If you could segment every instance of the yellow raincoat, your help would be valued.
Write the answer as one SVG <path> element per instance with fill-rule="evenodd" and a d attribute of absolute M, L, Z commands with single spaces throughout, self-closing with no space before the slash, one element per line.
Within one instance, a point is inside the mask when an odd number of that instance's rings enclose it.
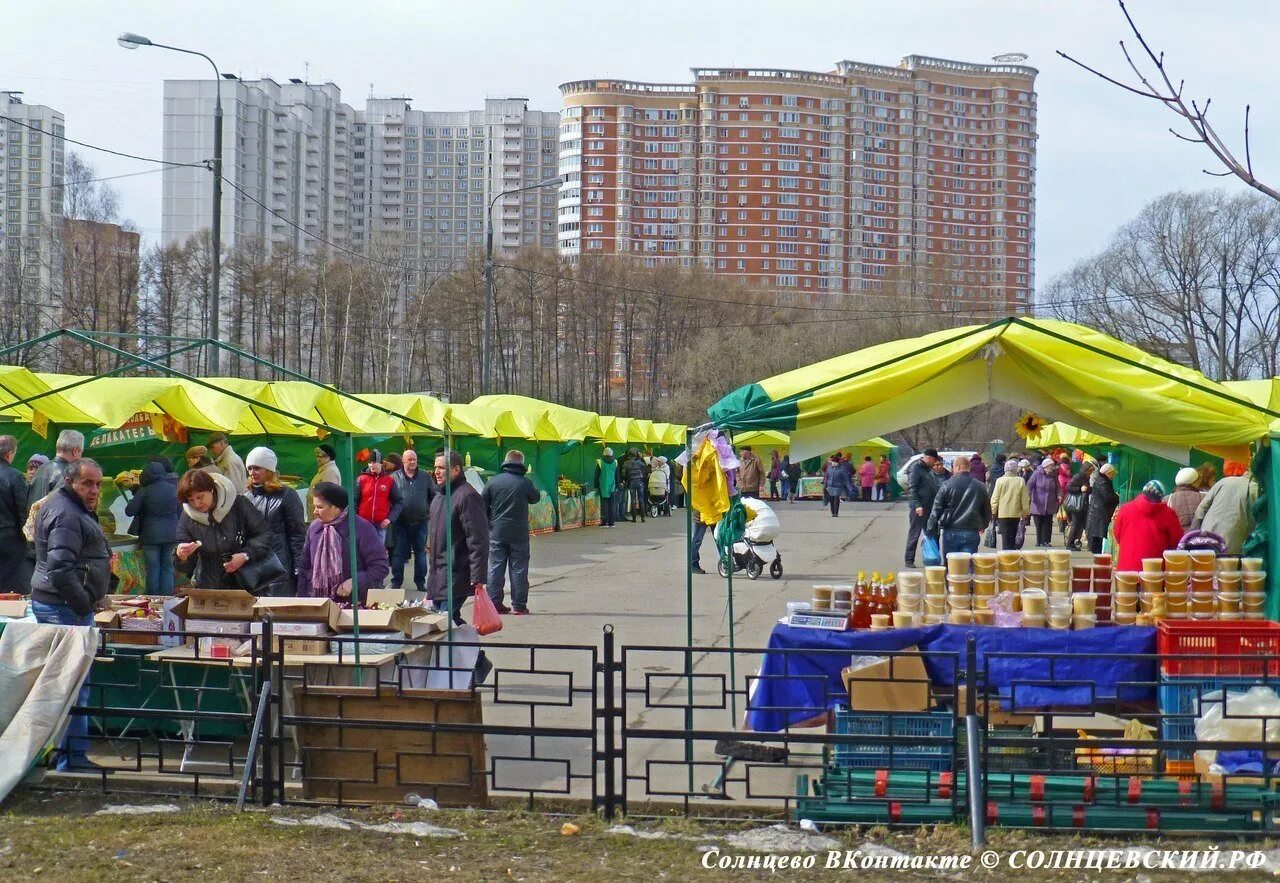
<path fill-rule="evenodd" d="M 706 438 L 692 458 L 682 480 L 691 505 L 698 518 L 706 525 L 715 525 L 730 508 L 730 501 L 726 476 L 720 465 L 716 448 L 710 438 Z"/>

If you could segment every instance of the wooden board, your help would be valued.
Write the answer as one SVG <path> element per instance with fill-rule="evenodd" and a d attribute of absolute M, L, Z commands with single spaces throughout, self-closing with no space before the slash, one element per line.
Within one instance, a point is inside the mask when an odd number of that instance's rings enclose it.
<path fill-rule="evenodd" d="M 424 728 L 404 729 L 297 724 L 297 742 L 302 763 L 304 798 L 352 803 L 401 804 L 409 792 L 434 799 L 442 806 L 483 806 L 487 804 L 486 749 L 482 732 L 432 732 Z M 298 716 L 305 718 L 392 722 L 482 724 L 481 696 L 470 691 L 412 690 L 395 691 L 353 687 L 309 688 L 301 684 L 293 689 Z"/>

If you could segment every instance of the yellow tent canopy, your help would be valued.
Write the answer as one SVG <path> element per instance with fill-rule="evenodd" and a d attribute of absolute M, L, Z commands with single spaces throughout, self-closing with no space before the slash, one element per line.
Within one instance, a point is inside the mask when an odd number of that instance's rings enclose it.
<path fill-rule="evenodd" d="M 733 438 L 735 446 L 750 446 L 755 449 L 766 450 L 776 448 L 783 453 L 789 452 L 791 446 L 790 437 L 787 433 L 775 430 L 760 430 L 736 433 Z M 831 451 L 841 449 L 858 452 L 859 456 L 892 450 L 896 446 L 882 438 L 876 437 L 859 442 L 847 443 L 833 447 Z"/>
<path fill-rule="evenodd" d="M 1174 461 L 1187 462 L 1189 447 L 1235 451 L 1265 435 L 1280 412 L 1268 415 L 1242 396 L 1190 369 L 1165 361 L 1085 326 L 1053 320 L 1012 317 L 991 323 L 944 330 L 917 338 L 892 341 L 782 374 L 737 389 L 708 409 L 714 425 L 735 430 L 776 429 L 790 433 L 793 456 L 809 456 L 831 449 L 843 440 L 876 436 L 998 399 L 1032 411 L 1054 422 L 1060 421 Z"/>
<path fill-rule="evenodd" d="M 595 413 L 524 396 L 503 394 L 481 396 L 473 400 L 472 405 L 508 410 L 513 413 L 532 416 L 545 414 L 562 441 L 602 437 L 601 418 Z"/>
<path fill-rule="evenodd" d="M 1113 441 L 1102 436 L 1090 433 L 1064 423 L 1056 422 L 1045 425 L 1038 434 L 1027 439 L 1026 446 L 1031 449 L 1074 448 L 1088 446 L 1115 445 Z"/>

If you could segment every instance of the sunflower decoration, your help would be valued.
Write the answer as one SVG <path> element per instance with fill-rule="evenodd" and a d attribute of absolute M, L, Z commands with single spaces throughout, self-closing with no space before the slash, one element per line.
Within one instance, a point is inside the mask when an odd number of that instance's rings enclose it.
<path fill-rule="evenodd" d="M 1016 433 L 1024 440 L 1029 440 L 1038 435 L 1046 424 L 1044 420 L 1033 412 L 1028 411 L 1023 414 L 1016 423 L 1014 428 Z"/>

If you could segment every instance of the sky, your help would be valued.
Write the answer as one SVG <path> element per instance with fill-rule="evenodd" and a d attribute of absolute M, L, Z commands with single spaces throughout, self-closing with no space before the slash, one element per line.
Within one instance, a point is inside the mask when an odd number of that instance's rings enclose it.
<path fill-rule="evenodd" d="M 1111 87 L 1055 55 L 1058 48 L 1116 75 L 1127 72 L 1117 40 L 1129 35 L 1115 0 L 644 0 L 507 0 L 360 0 L 216 0 L 206 3 L 141 0 L 61 0 L 55 3 L 0 0 L 0 90 L 21 90 L 27 103 L 49 105 L 65 114 L 68 137 L 147 157 L 161 156 L 163 79 L 211 76 L 204 60 L 155 49 L 122 50 L 115 41 L 126 30 L 211 55 L 225 73 L 337 83 L 346 102 L 359 108 L 367 96 L 410 96 L 416 109 L 465 110 L 481 106 L 485 97 L 527 96 L 531 109 L 560 110 L 559 83 L 593 77 L 687 83 L 691 67 L 742 66 L 828 71 L 843 59 L 889 65 L 912 53 L 983 63 L 998 53 L 1023 52 L 1038 71 L 1039 126 L 1036 223 L 1037 287 L 1104 246 L 1113 232 L 1155 197 L 1169 190 L 1245 186 L 1202 174 L 1211 158 L 1203 148 L 1180 142 L 1167 132 L 1177 119 L 1154 103 Z M 1254 170 L 1273 183 L 1280 181 L 1280 83 L 1271 54 L 1280 43 L 1280 3 L 1264 0 L 1130 0 L 1129 10 L 1191 96 L 1214 98 L 1212 118 L 1228 143 L 1239 145 L 1244 104 L 1251 102 Z M 152 241 L 160 234 L 160 175 L 152 164 L 81 150 L 102 176 L 149 172 L 110 182 L 122 196 L 122 214 Z"/>

